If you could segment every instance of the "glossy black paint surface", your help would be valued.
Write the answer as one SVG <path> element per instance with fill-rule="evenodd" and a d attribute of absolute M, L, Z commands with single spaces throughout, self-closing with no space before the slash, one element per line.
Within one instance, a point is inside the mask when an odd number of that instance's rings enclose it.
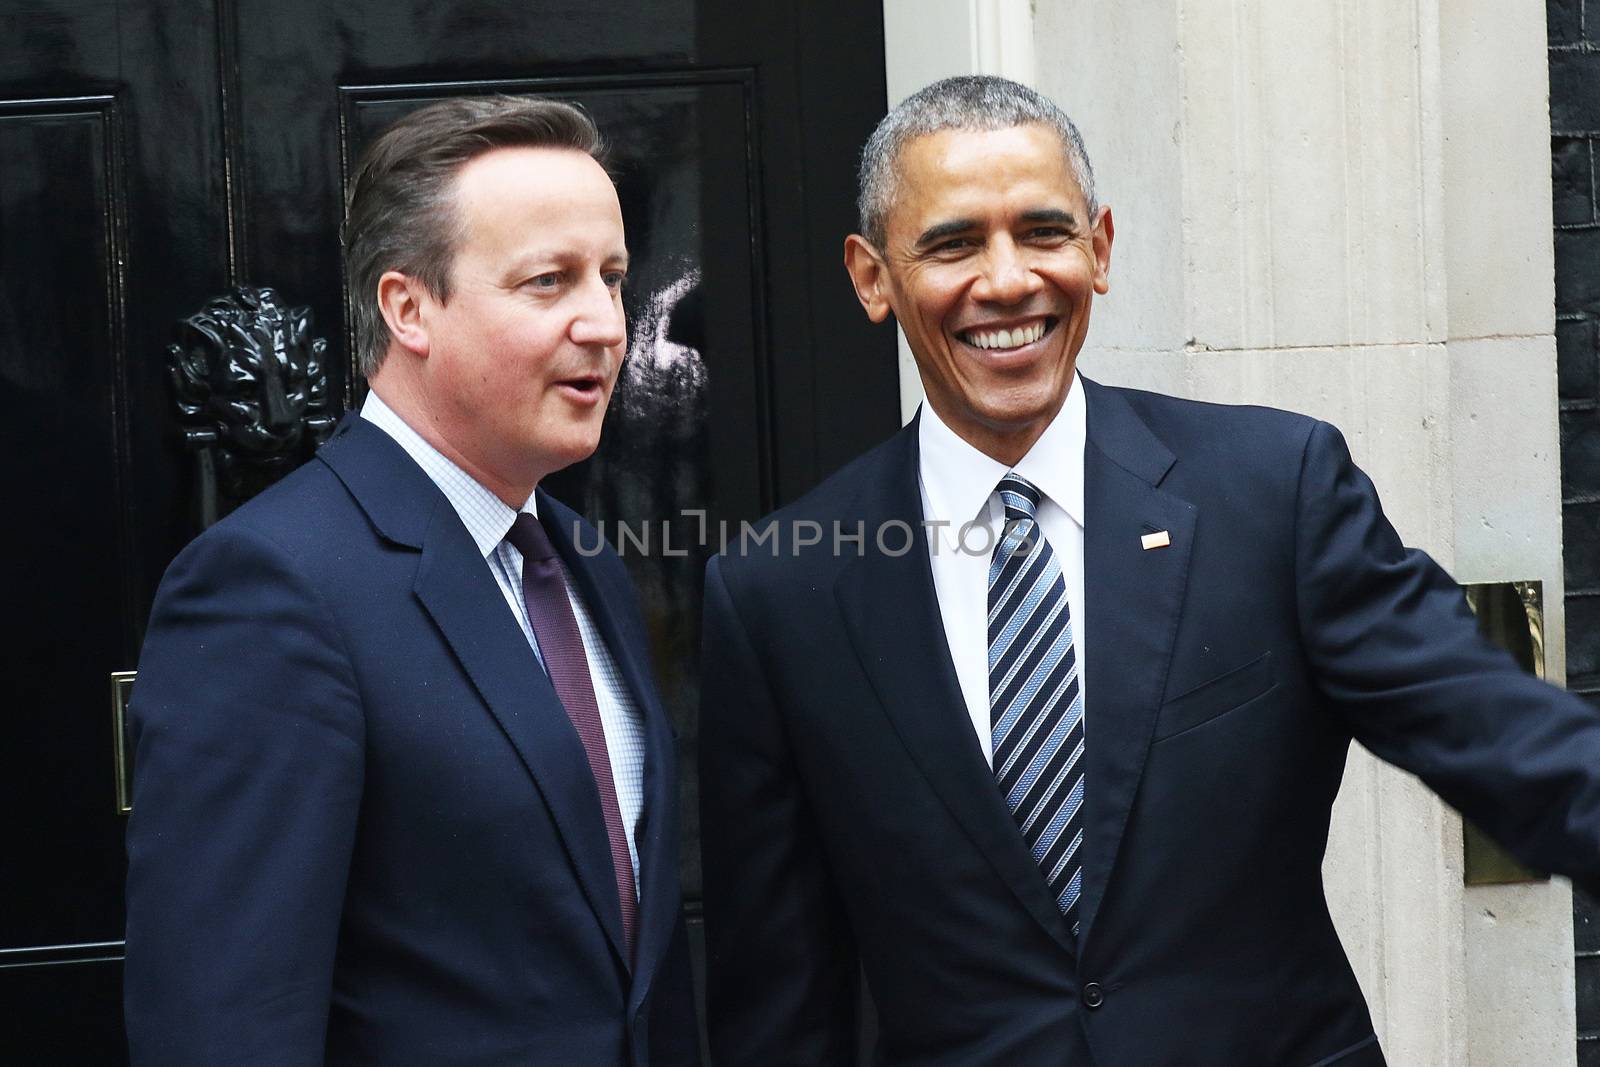
<path fill-rule="evenodd" d="M 49 871 L 49 878 L 5 879 L 7 907 L 0 907 L 0 947 L 102 939 L 121 924 L 120 903 L 103 889 L 121 877 L 120 826 L 109 814 L 105 791 L 85 792 L 80 771 L 106 759 L 110 740 L 106 680 L 87 667 L 122 655 L 122 625 L 128 611 L 118 548 L 125 531 L 118 487 L 121 462 L 116 420 L 119 370 L 116 292 L 108 282 L 117 255 L 113 227 L 102 209 L 112 186 L 107 152 L 116 120 L 107 100 L 0 109 L 0 212 L 6 238 L 0 242 L 0 334 L 4 364 L 0 379 L 0 467 L 11 506 L 0 570 L 7 606 L 6 640 L 0 644 L 0 677 L 6 687 L 5 737 L 0 742 L 0 852 L 9 871 Z M 57 306 L 56 293 L 75 293 L 70 314 L 40 314 Z"/>
<path fill-rule="evenodd" d="M 197 530 L 197 479 L 165 363 L 177 321 L 237 284 L 274 286 L 288 305 L 307 305 L 322 337 L 334 406 L 357 402 L 362 390 L 349 361 L 336 234 L 349 159 L 383 122 L 429 97 L 475 91 L 542 92 L 583 100 L 611 138 L 634 264 L 627 297 L 633 351 L 597 457 L 554 478 L 552 488 L 621 539 L 646 607 L 660 677 L 685 756 L 685 876 L 692 917 L 699 887 L 692 763 L 701 564 L 723 521 L 733 526 L 795 496 L 896 426 L 894 336 L 861 316 L 839 262 L 852 221 L 854 155 L 883 108 L 881 10 L 843 0 L 736 3 L 731 0 L 391 3 L 368 0 L 15 0 L 0 10 L 0 455 L 11 519 L 4 528 L 0 677 L 8 711 L 0 753 L 0 863 L 0 1062 L 121 1063 L 122 820 L 114 805 L 109 672 L 134 667 L 148 605 L 167 562 Z"/>

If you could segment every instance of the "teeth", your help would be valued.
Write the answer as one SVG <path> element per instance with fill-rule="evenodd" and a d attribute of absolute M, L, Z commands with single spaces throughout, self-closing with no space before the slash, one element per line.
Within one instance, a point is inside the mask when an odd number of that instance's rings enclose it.
<path fill-rule="evenodd" d="M 1045 323 L 1041 321 L 1025 327 L 1019 327 L 1014 330 L 984 331 L 970 331 L 965 336 L 969 343 L 984 349 L 1009 349 L 1032 343 L 1040 338 L 1045 331 Z"/>

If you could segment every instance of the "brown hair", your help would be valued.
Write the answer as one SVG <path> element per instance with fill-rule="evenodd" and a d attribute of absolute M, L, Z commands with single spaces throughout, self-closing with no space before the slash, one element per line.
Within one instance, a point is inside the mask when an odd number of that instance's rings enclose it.
<path fill-rule="evenodd" d="M 454 181 L 462 166 L 478 156 L 501 147 L 554 147 L 584 152 L 604 165 L 607 148 L 589 115 L 571 103 L 540 98 L 490 97 L 448 99 L 429 104 L 399 119 L 365 150 L 351 180 L 341 235 L 345 274 L 360 372 L 369 378 L 379 369 L 391 338 L 377 303 L 378 279 L 393 269 L 419 281 L 440 302 L 449 300 L 452 259 L 463 227 L 453 197 Z"/>

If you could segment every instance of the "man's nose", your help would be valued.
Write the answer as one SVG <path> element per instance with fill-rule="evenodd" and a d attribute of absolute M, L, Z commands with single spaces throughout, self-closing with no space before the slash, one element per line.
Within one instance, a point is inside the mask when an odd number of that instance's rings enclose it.
<path fill-rule="evenodd" d="M 1002 239 L 995 242 L 987 252 L 980 276 L 973 288 L 974 299 L 1003 304 L 1015 304 L 1029 296 L 1039 288 L 1040 282 L 1029 266 L 1020 249 L 1010 240 Z"/>
<path fill-rule="evenodd" d="M 578 297 L 580 304 L 569 333 L 574 343 L 611 348 L 622 345 L 626 338 L 625 317 L 618 292 L 601 277 L 595 277 L 585 284 Z"/>

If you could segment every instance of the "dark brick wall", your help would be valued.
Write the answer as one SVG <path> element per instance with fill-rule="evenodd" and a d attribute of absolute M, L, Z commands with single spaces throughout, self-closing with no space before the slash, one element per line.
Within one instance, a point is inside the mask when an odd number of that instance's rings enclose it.
<path fill-rule="evenodd" d="M 1600 964 L 1600 915 L 1600 906 L 1591 898 L 1575 892 L 1574 911 L 1576 949 L 1578 953 L 1576 991 L 1578 1015 L 1578 1067 L 1600 1067 Z"/>
<path fill-rule="evenodd" d="M 1547 0 L 1556 304 L 1566 598 L 1568 685 L 1600 707 L 1600 345 L 1600 202 L 1597 198 L 1597 143 L 1600 139 L 1600 0 Z M 1600 1067 L 1600 904 L 1575 893 L 1574 917 L 1577 958 L 1578 1067 Z M 1595 1 L 1596 11 L 1586 12 L 1586 3 Z"/>

